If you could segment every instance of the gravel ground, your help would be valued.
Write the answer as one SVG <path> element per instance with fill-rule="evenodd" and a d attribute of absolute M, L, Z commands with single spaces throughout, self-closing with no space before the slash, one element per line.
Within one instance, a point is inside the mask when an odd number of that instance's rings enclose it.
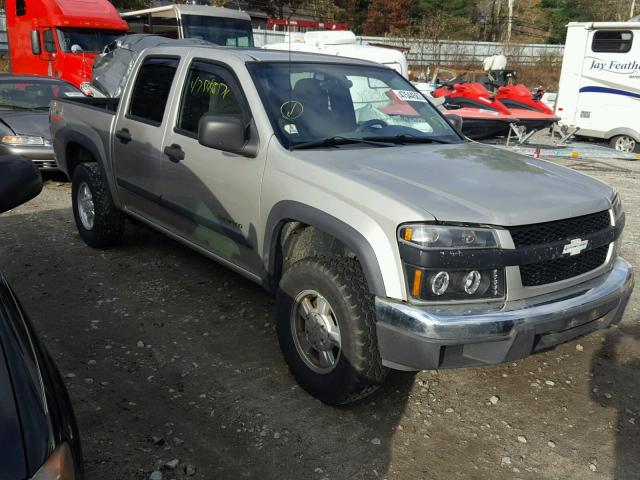
<path fill-rule="evenodd" d="M 95 251 L 83 245 L 72 221 L 69 184 L 50 176 L 41 196 L 0 218 L 0 264 L 18 293 L 65 376 L 80 425 L 88 479 L 318 479 L 640 479 L 640 296 L 636 290 L 620 327 L 573 341 L 516 363 L 490 367 L 393 375 L 392 381 L 366 402 L 344 408 L 330 408 L 311 398 L 294 383 L 280 355 L 271 318 L 272 300 L 256 285 L 147 228 L 128 225 L 124 246 L 110 251 Z M 635 265 L 640 265 L 640 162 L 567 160 L 560 162 L 617 186 L 628 211 L 622 254 Z"/>

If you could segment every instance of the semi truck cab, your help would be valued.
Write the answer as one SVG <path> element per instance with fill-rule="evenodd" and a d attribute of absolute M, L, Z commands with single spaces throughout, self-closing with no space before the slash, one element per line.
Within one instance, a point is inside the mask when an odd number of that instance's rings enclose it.
<path fill-rule="evenodd" d="M 99 53 L 105 45 L 127 32 L 127 25 L 110 2 L 103 0 L 7 0 L 6 5 L 7 24 L 11 69 L 13 74 L 32 74 L 57 77 L 67 81 L 85 90 L 91 78 L 91 69 L 95 55 Z"/>

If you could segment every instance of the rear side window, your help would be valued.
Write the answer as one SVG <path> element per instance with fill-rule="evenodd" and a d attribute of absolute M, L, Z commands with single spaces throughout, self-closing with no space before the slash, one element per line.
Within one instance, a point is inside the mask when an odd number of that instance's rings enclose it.
<path fill-rule="evenodd" d="M 235 88 L 231 78 L 227 79 L 223 69 L 203 62 L 194 62 L 190 68 L 184 88 L 176 128 L 194 134 L 198 134 L 198 124 L 201 117 L 206 114 L 215 115 L 242 115 L 242 109 L 234 92 Z"/>
<path fill-rule="evenodd" d="M 56 52 L 56 46 L 53 31 L 50 29 L 48 29 L 43 31 L 43 40 L 45 52 L 52 53 Z"/>
<path fill-rule="evenodd" d="M 633 43 L 633 34 L 631 31 L 623 30 L 602 30 L 594 32 L 592 47 L 593 52 L 625 53 L 630 51 Z"/>
<path fill-rule="evenodd" d="M 178 66 L 179 60 L 175 58 L 153 57 L 145 60 L 139 70 L 133 89 L 128 115 L 132 118 L 157 126 L 161 124 L 172 83 Z"/>

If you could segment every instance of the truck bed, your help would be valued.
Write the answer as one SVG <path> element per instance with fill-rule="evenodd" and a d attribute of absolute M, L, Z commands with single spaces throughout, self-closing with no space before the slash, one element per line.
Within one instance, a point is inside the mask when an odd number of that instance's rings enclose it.
<path fill-rule="evenodd" d="M 51 107 L 50 126 L 58 168 L 64 173 L 69 174 L 66 156 L 65 144 L 69 135 L 73 135 L 77 139 L 82 137 L 87 145 L 93 146 L 92 151 L 99 152 L 105 157 L 100 160 L 109 163 L 111 159 L 111 134 L 120 98 L 67 97 L 55 99 Z"/>
<path fill-rule="evenodd" d="M 66 102 L 77 103 L 102 110 L 112 113 L 116 113 L 119 102 L 119 98 L 99 98 L 83 96 L 84 97 L 72 97 L 60 98 L 56 100 L 60 102 Z"/>

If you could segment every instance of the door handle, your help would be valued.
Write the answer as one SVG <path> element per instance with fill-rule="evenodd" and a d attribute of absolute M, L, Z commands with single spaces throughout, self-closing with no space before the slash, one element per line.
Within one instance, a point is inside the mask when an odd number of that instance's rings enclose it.
<path fill-rule="evenodd" d="M 173 163 L 178 163 L 185 158 L 185 152 L 182 150 L 180 145 L 174 143 L 169 146 L 165 146 L 164 151 L 165 155 L 167 155 L 170 161 L 175 162 Z"/>
<path fill-rule="evenodd" d="M 132 139 L 132 137 L 128 129 L 126 128 L 122 128 L 122 129 L 116 132 L 115 135 L 123 144 L 129 143 Z"/>

